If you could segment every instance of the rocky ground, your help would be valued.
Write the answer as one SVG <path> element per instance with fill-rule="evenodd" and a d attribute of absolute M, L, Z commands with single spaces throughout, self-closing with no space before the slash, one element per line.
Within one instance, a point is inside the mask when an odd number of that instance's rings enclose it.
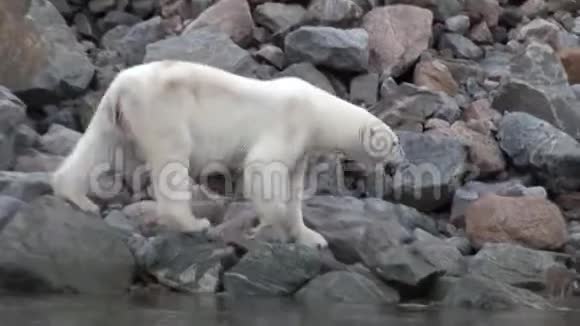
<path fill-rule="evenodd" d="M 14 292 L 125 293 L 131 289 L 156 287 L 190 293 L 224 293 L 236 296 L 292 296 L 302 302 L 325 300 L 333 302 L 393 304 L 412 301 L 431 302 L 443 305 L 495 309 L 523 306 L 543 309 L 554 307 L 553 299 L 579 294 L 580 243 L 580 1 L 568 0 L 302 0 L 271 1 L 263 0 L 4 0 L 0 4 L 0 211 L 0 290 Z M 210 217 L 216 228 L 209 234 L 174 234 L 148 223 L 154 212 L 146 181 L 138 188 L 124 187 L 103 202 L 101 217 L 87 215 L 52 195 L 47 177 L 79 139 L 106 87 L 122 68 L 161 59 L 180 59 L 210 64 L 238 74 L 263 79 L 294 75 L 342 98 L 367 108 L 397 130 L 412 165 L 383 174 L 365 173 L 343 159 L 332 155 L 313 157 L 309 170 L 315 177 L 315 192 L 304 204 L 305 221 L 329 240 L 330 252 L 320 253 L 292 244 L 240 241 L 239 235 L 255 223 L 255 213 L 249 203 L 230 199 L 192 202 L 196 214 Z"/>

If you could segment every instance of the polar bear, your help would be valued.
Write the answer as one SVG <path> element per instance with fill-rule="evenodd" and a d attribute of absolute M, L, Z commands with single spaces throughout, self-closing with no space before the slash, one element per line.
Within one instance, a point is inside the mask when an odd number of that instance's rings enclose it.
<path fill-rule="evenodd" d="M 327 242 L 323 236 L 304 224 L 301 207 L 307 158 L 312 151 L 338 151 L 363 164 L 384 164 L 401 162 L 404 156 L 397 135 L 384 123 L 366 110 L 330 94 L 299 78 L 287 77 L 269 80 L 260 80 L 244 77 L 210 66 L 188 62 L 167 60 L 148 63 L 128 68 L 119 73 L 105 93 L 86 130 L 70 154 L 53 174 L 51 183 L 55 194 L 67 199 L 85 211 L 98 212 L 99 208 L 88 196 L 91 172 L 97 165 L 110 162 L 114 149 L 131 139 L 150 168 L 154 196 L 158 206 L 158 217 L 167 225 L 183 232 L 203 231 L 211 226 L 206 218 L 194 217 L 190 204 L 190 176 L 200 174 L 206 166 L 218 163 L 225 167 L 243 170 L 243 194 L 254 204 L 260 221 L 253 234 L 265 226 L 274 230 L 280 240 L 300 243 L 311 247 L 326 248 Z M 181 184 L 169 180 L 172 176 L 181 178 Z M 260 182 L 253 182 L 256 176 Z"/>

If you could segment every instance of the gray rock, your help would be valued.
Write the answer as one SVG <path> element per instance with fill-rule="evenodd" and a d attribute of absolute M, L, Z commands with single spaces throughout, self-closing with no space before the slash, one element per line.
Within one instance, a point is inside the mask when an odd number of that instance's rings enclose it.
<path fill-rule="evenodd" d="M 377 103 L 379 90 L 379 75 L 375 73 L 369 73 L 356 76 L 351 79 L 350 88 L 350 102 L 367 107 L 371 107 Z"/>
<path fill-rule="evenodd" d="M 493 100 L 492 107 L 501 112 L 526 112 L 538 118 L 545 120 L 576 138 L 580 138 L 580 111 L 578 107 L 578 100 L 569 85 L 566 72 L 557 56 L 550 46 L 533 41 L 509 61 L 509 67 L 506 71 L 507 76 L 501 84 Z"/>
<path fill-rule="evenodd" d="M 470 40 L 462 35 L 453 33 L 446 33 L 441 36 L 438 47 L 440 51 L 441 50 L 449 49 L 453 53 L 455 57 L 462 59 L 471 59 L 473 60 L 481 58 L 483 55 L 483 50 Z"/>
<path fill-rule="evenodd" d="M 326 76 L 317 69 L 312 63 L 306 62 L 290 64 L 285 70 L 276 75 L 276 77 L 296 77 L 300 78 L 321 89 L 333 95 L 337 94 L 336 93 L 332 85 Z"/>
<path fill-rule="evenodd" d="M 114 11 L 110 11 L 105 15 L 100 23 L 100 28 L 104 31 L 108 31 L 113 28 L 117 26 L 121 26 L 132 27 L 143 20 L 139 17 L 127 12 L 116 10 L 112 10 Z"/>
<path fill-rule="evenodd" d="M 40 145 L 42 150 L 50 154 L 56 155 L 65 156 L 71 153 L 76 144 L 83 135 L 79 132 L 75 131 L 58 124 L 52 124 L 49 128 L 46 134 L 42 135 L 40 139 Z"/>
<path fill-rule="evenodd" d="M 470 20 L 468 16 L 466 15 L 456 15 L 458 16 L 449 17 L 449 18 L 445 20 L 445 26 L 448 31 L 459 34 L 464 35 L 466 34 L 470 27 Z"/>
<path fill-rule="evenodd" d="M 34 172 L 30 173 L 7 171 L 0 171 L 0 194 L 3 195 L 13 197 L 28 203 L 37 197 L 52 193 L 52 189 L 49 182 L 50 177 L 49 173 L 43 172 Z"/>
<path fill-rule="evenodd" d="M 467 270 L 467 263 L 462 254 L 458 248 L 440 239 L 435 240 L 428 240 L 418 241 L 414 243 L 414 248 L 431 264 L 436 267 L 437 270 L 444 271 L 445 275 L 452 276 L 461 276 L 465 274 Z"/>
<path fill-rule="evenodd" d="M 455 138 L 447 136 L 442 136 L 435 134 L 424 134 L 402 131 L 399 134 L 401 143 L 409 161 L 409 165 L 397 168 L 392 178 L 392 188 L 387 191 L 385 198 L 416 208 L 422 211 L 433 211 L 445 206 L 451 202 L 454 191 L 462 185 L 463 179 L 472 170 L 467 160 L 468 154 L 466 146 Z"/>
<path fill-rule="evenodd" d="M 38 105 L 54 102 L 66 97 L 78 95 L 87 88 L 94 74 L 94 67 L 81 46 L 77 41 L 74 34 L 56 8 L 47 0 L 32 0 L 24 4 L 19 0 L 7 0 L 9 4 L 3 14 L 3 19 L 11 22 L 7 28 L 3 28 L 0 32 L 0 36 L 4 41 L 0 49 L 0 57 L 4 58 L 0 64 L 0 85 L 4 85 L 25 100 Z"/>
<path fill-rule="evenodd" d="M 294 27 L 299 25 L 304 21 L 306 13 L 306 9 L 302 6 L 298 4 L 290 4 L 267 2 L 257 6 L 253 12 L 254 20 L 256 24 L 264 27 L 274 34 L 283 34 Z"/>
<path fill-rule="evenodd" d="M 105 32 L 101 38 L 101 45 L 104 49 L 109 50 L 113 50 L 116 55 L 122 58 L 122 62 L 126 62 L 121 56 L 115 49 L 118 47 L 122 47 L 121 41 L 127 34 L 131 30 L 130 26 L 123 25 L 119 25 L 112 28 Z M 100 60 L 96 60 L 97 64 L 101 67 Z M 104 53 L 108 54 L 111 52 L 106 52 Z M 112 54 L 109 56 L 113 56 Z"/>
<path fill-rule="evenodd" d="M 415 244 L 410 244 L 391 248 L 378 254 L 373 264 L 365 264 L 384 281 L 410 287 L 422 287 L 444 274 L 444 270 L 439 267 L 432 264 L 415 246 Z"/>
<path fill-rule="evenodd" d="M 436 92 L 425 88 L 418 87 L 409 83 L 403 83 L 388 89 L 382 88 L 382 99 L 374 106 L 368 110 L 382 120 L 394 129 L 399 130 L 407 130 L 422 131 L 424 123 L 431 118 L 438 118 L 449 122 L 450 124 L 459 119 L 461 112 L 456 102 L 449 96 L 441 91 Z"/>
<path fill-rule="evenodd" d="M 352 0 L 314 0 L 309 3 L 305 21 L 310 25 L 321 25 L 339 27 L 345 28 L 351 26 L 356 20 L 361 18 L 363 14 L 362 8 Z"/>
<path fill-rule="evenodd" d="M 144 62 L 149 62 L 163 60 L 182 60 L 204 64 L 212 66 L 234 73 L 247 76 L 252 76 L 253 72 L 257 65 L 250 53 L 235 44 L 228 35 L 208 28 L 201 28 L 192 30 L 179 36 L 169 37 L 154 43 L 147 45 L 146 54 Z"/>
<path fill-rule="evenodd" d="M 105 216 L 104 221 L 110 226 L 120 231 L 124 236 L 130 236 L 135 233 L 138 233 L 138 225 L 129 219 L 122 211 L 118 210 L 113 210 Z"/>
<path fill-rule="evenodd" d="M 297 300 L 306 304 L 323 302 L 355 304 L 391 304 L 399 302 L 400 297 L 397 291 L 385 285 L 381 286 L 361 274 L 357 273 L 342 271 L 333 271 L 315 278 L 308 283 L 295 294 Z"/>
<path fill-rule="evenodd" d="M 402 205 L 395 204 L 375 198 L 370 198 L 362 200 L 351 197 L 333 196 L 315 196 L 305 201 L 303 205 L 303 213 L 305 222 L 315 230 L 323 235 L 327 240 L 334 255 L 337 259 L 346 263 L 354 263 L 363 261 L 364 257 L 372 257 L 373 253 L 378 253 L 383 249 L 410 242 L 409 233 L 418 227 L 432 233 L 438 233 L 433 220 L 415 209 Z M 401 224 L 407 231 L 400 229 Z"/>
<path fill-rule="evenodd" d="M 146 245 L 136 251 L 139 264 L 146 272 L 156 277 L 160 283 L 174 289 L 189 293 L 215 293 L 220 285 L 220 277 L 226 267 L 236 261 L 234 249 L 221 242 L 212 242 L 203 235 L 198 233 L 184 234 L 167 233 L 148 239 Z"/>
<path fill-rule="evenodd" d="M 21 124 L 16 129 L 15 147 L 20 149 L 24 149 L 38 146 L 40 142 L 40 135 L 30 126 L 26 124 Z"/>
<path fill-rule="evenodd" d="M 116 4 L 116 0 L 90 0 L 88 4 L 88 6 L 89 10 L 93 13 L 101 13 L 105 12 L 114 8 Z"/>
<path fill-rule="evenodd" d="M 15 215 L 10 222 L 5 225 L 0 236 L 0 245 L 3 249 L 0 254 L 0 262 L 4 267 L 0 273 L 0 288 L 8 291 L 29 293 L 42 292 L 73 292 L 85 294 L 118 294 L 125 293 L 131 284 L 135 265 L 131 252 L 120 237 L 99 218 L 82 213 L 60 199 L 50 196 L 44 196 L 34 200 Z"/>
<path fill-rule="evenodd" d="M 531 291 L 504 284 L 499 281 L 479 276 L 471 275 L 466 275 L 457 281 L 448 290 L 443 300 L 443 305 L 448 307 L 493 310 L 505 310 L 519 308 L 548 309 L 553 308 L 547 300 Z"/>
<path fill-rule="evenodd" d="M 33 149 L 27 149 L 20 152 L 16 159 L 13 171 L 20 172 L 50 172 L 55 171 L 64 159 L 64 157 L 55 155 L 47 154 L 37 150 Z"/>
<path fill-rule="evenodd" d="M 153 0 L 132 0 L 131 3 L 131 7 L 133 11 L 136 14 L 141 17 L 145 17 L 151 14 L 152 13 L 156 6 L 157 1 Z"/>
<path fill-rule="evenodd" d="M 236 265 L 224 273 L 224 287 L 226 292 L 234 296 L 283 296 L 292 295 L 307 282 L 320 274 L 322 266 L 320 254 L 315 249 L 293 244 L 277 244 L 261 243 L 249 250 Z"/>
<path fill-rule="evenodd" d="M 285 38 L 284 43 L 286 55 L 289 62 L 294 63 L 305 61 L 318 65 L 339 70 L 358 72 L 366 71 L 368 64 L 369 57 L 368 42 L 368 33 L 363 29 L 357 28 L 347 30 L 324 26 L 303 26 L 289 33 Z"/>
<path fill-rule="evenodd" d="M 506 113 L 499 125 L 497 137 L 501 148 L 512 161 L 513 166 L 529 171 L 539 178 L 547 190 L 557 192 L 575 191 L 580 185 L 580 178 L 575 167 L 580 161 L 580 144 L 570 136 L 549 123 L 524 112 Z"/>
<path fill-rule="evenodd" d="M 124 60 L 127 66 L 132 66 L 140 64 L 144 62 L 145 57 L 147 50 L 149 44 L 158 44 L 154 42 L 162 40 L 166 35 L 163 27 L 161 18 L 158 15 L 145 21 L 133 25 L 118 41 L 114 41 L 111 48 L 119 53 Z"/>
<path fill-rule="evenodd" d="M 559 48 L 559 36 L 560 28 L 556 24 L 541 18 L 537 18 L 517 29 L 514 33 L 514 39 L 523 43 L 525 42 L 536 41 L 536 42 L 548 44 L 555 48 Z"/>
<path fill-rule="evenodd" d="M 0 195 L 0 231 L 9 223 L 18 211 L 27 205 L 26 203 L 16 198 L 8 196 Z"/>
<path fill-rule="evenodd" d="M 7 170 L 14 164 L 16 147 L 18 138 L 18 127 L 22 125 L 26 118 L 26 105 L 6 88 L 0 85 L 0 170 Z"/>
<path fill-rule="evenodd" d="M 469 274 L 485 277 L 513 286 L 524 288 L 534 291 L 541 291 L 546 289 L 546 271 L 551 267 L 557 264 L 553 255 L 549 252 L 534 250 L 522 246 L 503 243 L 498 244 L 486 244 L 470 261 L 468 266 Z"/>
<path fill-rule="evenodd" d="M 256 57 L 269 63 L 273 65 L 279 69 L 284 69 L 286 66 L 286 57 L 283 51 L 278 47 L 271 44 L 264 44 L 260 48 L 255 54 Z"/>

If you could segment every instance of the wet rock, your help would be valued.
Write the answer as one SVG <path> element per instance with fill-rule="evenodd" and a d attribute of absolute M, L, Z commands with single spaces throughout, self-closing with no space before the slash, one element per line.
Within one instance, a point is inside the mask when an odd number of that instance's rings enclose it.
<path fill-rule="evenodd" d="M 134 25 L 128 29 L 126 33 L 118 41 L 114 41 L 111 48 L 119 53 L 127 66 L 133 66 L 143 63 L 147 51 L 148 45 L 162 40 L 166 35 L 162 25 L 162 19 L 158 16 L 156 16 L 147 20 Z"/>
<path fill-rule="evenodd" d="M 15 154 L 18 137 L 18 128 L 25 122 L 26 116 L 26 105 L 6 88 L 0 85 L 0 170 L 5 170 L 10 168 L 14 164 Z"/>
<path fill-rule="evenodd" d="M 120 294 L 125 292 L 131 284 L 135 265 L 129 249 L 118 235 L 99 218 L 81 212 L 65 202 L 52 196 L 44 196 L 32 201 L 15 215 L 2 229 L 0 243 L 3 249 L 0 255 L 0 261 L 4 267 L 0 273 L 0 287 L 6 291 L 25 293 L 50 292 L 68 292 L 90 294 Z"/>
<path fill-rule="evenodd" d="M 318 65 L 334 69 L 345 71 L 361 72 L 367 69 L 369 56 L 368 43 L 368 35 L 366 31 L 360 28 L 347 30 L 324 26 L 305 26 L 289 33 L 285 38 L 284 45 L 287 58 L 289 62 L 294 63 L 305 61 Z"/>
<path fill-rule="evenodd" d="M 47 154 L 37 150 L 33 149 L 28 149 L 21 152 L 16 159 L 15 164 L 13 170 L 17 172 L 50 172 L 55 171 L 62 162 L 64 158 L 60 156 Z"/>
<path fill-rule="evenodd" d="M 392 190 L 387 194 L 386 198 L 418 209 L 425 212 L 433 211 L 448 205 L 451 201 L 453 193 L 462 183 L 463 178 L 469 172 L 467 147 L 459 141 L 452 137 L 401 131 L 399 134 L 400 140 L 410 164 L 404 167 L 399 167 L 392 178 Z"/>
<path fill-rule="evenodd" d="M 191 23 L 185 28 L 184 32 L 199 28 L 208 27 L 212 27 L 230 36 L 233 41 L 240 46 L 244 47 L 248 45 L 252 39 L 253 33 L 254 23 L 247 0 L 220 0 L 215 3 L 204 11 Z"/>
<path fill-rule="evenodd" d="M 488 183 L 477 181 L 470 181 L 460 188 L 455 191 L 451 210 L 450 221 L 453 224 L 459 227 L 465 227 L 465 211 L 469 205 L 488 194 L 494 194 L 500 196 L 516 197 L 525 196 L 536 196 L 542 198 L 547 198 L 547 194 L 544 188 L 539 186 L 533 187 L 527 187 L 518 180 L 508 180 L 508 181 L 492 183 Z"/>
<path fill-rule="evenodd" d="M 29 173 L 9 171 L 0 171 L 0 194 L 16 198 L 25 202 L 29 202 L 37 197 L 51 193 L 52 189 L 49 182 L 49 173 L 43 172 L 37 172 Z"/>
<path fill-rule="evenodd" d="M 534 196 L 514 197 L 505 197 L 490 194 L 481 198 L 470 205 L 466 210 L 466 232 L 475 247 L 480 247 L 487 243 L 506 242 L 520 244 L 537 249 L 560 249 L 567 240 L 566 223 L 558 207 L 546 199 Z"/>
<path fill-rule="evenodd" d="M 580 182 L 575 166 L 580 162 L 580 144 L 570 136 L 552 125 L 529 114 L 520 112 L 507 113 L 501 121 L 497 137 L 501 148 L 511 160 L 514 167 L 527 170 L 535 175 L 550 192 L 561 193 L 578 189 Z"/>
<path fill-rule="evenodd" d="M 350 27 L 356 20 L 361 18 L 363 14 L 362 8 L 354 2 L 350 0 L 313 0 L 308 6 L 305 21 L 309 24 L 330 26 L 339 27 Z"/>
<path fill-rule="evenodd" d="M 305 283 L 314 278 L 321 272 L 322 262 L 318 251 L 303 246 L 291 244 L 260 243 L 245 254 L 241 260 L 233 267 L 224 273 L 224 287 L 226 292 L 236 296 L 280 296 L 291 295 L 301 288 Z"/>
<path fill-rule="evenodd" d="M 449 33 L 445 33 L 440 39 L 438 47 L 441 51 L 449 49 L 455 57 L 463 59 L 470 59 L 475 60 L 481 58 L 483 55 L 483 50 L 474 43 L 469 39 L 459 34 Z"/>
<path fill-rule="evenodd" d="M 4 2 L 0 20 L 4 22 L 0 35 L 3 46 L 0 46 L 0 57 L 4 58 L 0 64 L 0 84 L 5 86 L 27 102 L 40 105 L 54 102 L 68 96 L 75 96 L 87 88 L 94 74 L 94 67 L 64 19 L 53 5 L 47 0 L 35 0 L 24 3 L 18 0 L 8 0 Z"/>
<path fill-rule="evenodd" d="M 351 79 L 350 88 L 350 101 L 358 105 L 364 105 L 365 107 L 369 107 L 374 105 L 377 103 L 379 90 L 379 75 L 375 73 L 368 73 L 356 76 Z"/>
<path fill-rule="evenodd" d="M 294 27 L 299 25 L 304 21 L 306 14 L 306 9 L 299 4 L 291 4 L 267 2 L 256 6 L 253 14 L 256 24 L 264 27 L 274 34 L 283 34 Z"/>
<path fill-rule="evenodd" d="M 415 244 L 411 244 L 392 248 L 378 254 L 375 260 L 374 264 L 367 264 L 367 266 L 383 280 L 404 286 L 418 288 L 430 283 L 444 273 L 444 270 L 434 265 L 416 248 Z"/>
<path fill-rule="evenodd" d="M 459 90 L 459 86 L 453 77 L 447 66 L 438 60 L 434 59 L 435 60 L 422 60 L 415 66 L 414 75 L 414 84 L 420 87 L 425 87 L 432 91 L 436 92 L 441 91 L 450 96 L 455 96 Z"/>
<path fill-rule="evenodd" d="M 558 51 L 558 56 L 562 63 L 567 75 L 568 81 L 571 84 L 580 84 L 580 48 L 566 48 Z"/>
<path fill-rule="evenodd" d="M 161 284 L 180 291 L 190 293 L 214 293 L 218 291 L 220 286 L 220 278 L 225 269 L 237 260 L 234 249 L 221 242 L 211 241 L 202 234 L 195 233 L 187 234 L 167 233 L 148 239 L 146 243 L 136 254 L 141 267 L 156 278 Z"/>
<path fill-rule="evenodd" d="M 394 77 L 400 75 L 411 66 L 428 47 L 432 34 L 433 13 L 426 9 L 408 5 L 394 5 L 374 8 L 363 17 L 361 26 L 369 33 L 370 65 L 371 72 L 386 73 Z"/>
<path fill-rule="evenodd" d="M 40 141 L 41 149 L 46 152 L 54 155 L 65 156 L 71 153 L 77 142 L 78 142 L 82 135 L 81 133 L 70 129 L 58 124 L 52 124 L 49 128 L 46 134 L 41 136 Z"/>
<path fill-rule="evenodd" d="M 371 259 L 373 255 L 380 252 L 384 249 L 411 242 L 410 232 L 417 228 L 421 228 L 430 233 L 438 233 L 433 220 L 427 216 L 410 207 L 381 200 L 377 198 L 370 198 L 362 200 L 351 197 L 333 196 L 314 196 L 303 203 L 303 212 L 305 223 L 324 236 L 329 243 L 330 248 L 337 259 L 345 263 L 354 263 Z"/>
<path fill-rule="evenodd" d="M 404 83 L 386 90 L 382 89 L 382 98 L 376 105 L 368 110 L 380 118 L 392 128 L 403 130 L 416 130 L 414 126 L 418 126 L 418 131 L 422 131 L 422 125 L 430 118 L 439 118 L 451 123 L 458 119 L 460 115 L 460 110 L 457 104 L 451 97 L 440 91 L 436 92 L 422 87 L 418 87 L 409 83 Z"/>
<path fill-rule="evenodd" d="M 326 76 L 315 67 L 312 63 L 306 62 L 302 62 L 300 63 L 290 64 L 287 68 L 275 76 L 280 77 L 291 76 L 300 78 L 323 90 L 328 92 L 334 95 L 336 94 L 334 88 Z"/>
<path fill-rule="evenodd" d="M 509 285 L 528 289 L 534 291 L 543 291 L 546 287 L 546 272 L 553 266 L 557 264 L 553 255 L 549 252 L 535 250 L 512 244 L 503 243 L 501 244 L 490 244 L 486 245 L 470 260 L 468 268 L 470 275 L 475 275 L 484 277 L 498 281 Z"/>
<path fill-rule="evenodd" d="M 443 300 L 445 306 L 458 308 L 481 309 L 490 311 L 505 310 L 519 308 L 548 309 L 552 308 L 551 304 L 541 296 L 527 290 L 511 286 L 492 279 L 479 276 L 470 275 L 466 275 L 454 283 L 448 290 Z"/>
<path fill-rule="evenodd" d="M 205 28 L 201 29 L 195 29 L 177 36 L 169 37 L 157 42 L 147 45 L 144 62 L 149 62 L 161 60 L 182 60 L 201 63 L 223 69 L 227 71 L 247 76 L 251 76 L 256 66 L 256 63 L 249 52 L 241 48 L 232 41 L 229 36 L 223 33 Z"/>
<path fill-rule="evenodd" d="M 492 106 L 501 112 L 526 112 L 546 121 L 565 131 L 574 137 L 580 136 L 579 122 L 580 112 L 577 107 L 578 101 L 573 91 L 569 86 L 565 70 L 554 51 L 547 45 L 533 41 L 510 60 L 508 74 L 493 99 Z"/>
<path fill-rule="evenodd" d="M 377 282 L 372 281 L 362 274 L 344 271 L 333 271 L 317 277 L 312 280 L 299 290 L 295 295 L 296 299 L 301 302 L 308 303 L 330 302 L 335 303 L 362 304 L 387 304 L 398 303 L 400 299 L 398 292 L 386 285 L 379 286 Z"/>

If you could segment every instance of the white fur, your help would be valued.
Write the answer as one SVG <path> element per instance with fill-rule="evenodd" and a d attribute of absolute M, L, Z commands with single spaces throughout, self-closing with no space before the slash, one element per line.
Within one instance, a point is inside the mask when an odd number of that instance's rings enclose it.
<path fill-rule="evenodd" d="M 159 214 L 166 222 L 183 231 L 198 231 L 209 227 L 208 219 L 193 217 L 188 198 L 170 198 L 162 192 L 158 176 L 166 171 L 168 162 L 180 162 L 172 165 L 174 170 L 183 174 L 198 175 L 207 165 L 218 162 L 229 168 L 244 170 L 244 194 L 254 203 L 260 219 L 259 229 L 266 226 L 275 229 L 282 241 L 294 241 L 314 247 L 324 247 L 328 244 L 322 236 L 305 225 L 302 218 L 301 203 L 307 154 L 313 151 L 340 151 L 361 163 L 383 163 L 401 153 L 397 137 L 389 127 L 364 109 L 340 99 L 300 79 L 288 77 L 269 81 L 254 80 L 203 65 L 172 61 L 159 61 L 129 68 L 120 73 L 109 87 L 83 136 L 74 149 L 53 176 L 53 186 L 56 194 L 68 199 L 84 210 L 96 212 L 99 207 L 88 198 L 88 176 L 94 165 L 111 161 L 112 149 L 122 142 L 133 141 L 151 168 L 154 192 Z M 364 145 L 372 134 L 383 135 L 387 151 L 374 158 Z M 287 168 L 283 181 L 288 193 L 274 193 L 271 184 L 279 180 L 267 172 L 268 168 Z M 259 173 L 265 183 L 259 184 L 250 182 L 255 173 Z M 188 185 L 181 188 L 187 193 Z"/>

